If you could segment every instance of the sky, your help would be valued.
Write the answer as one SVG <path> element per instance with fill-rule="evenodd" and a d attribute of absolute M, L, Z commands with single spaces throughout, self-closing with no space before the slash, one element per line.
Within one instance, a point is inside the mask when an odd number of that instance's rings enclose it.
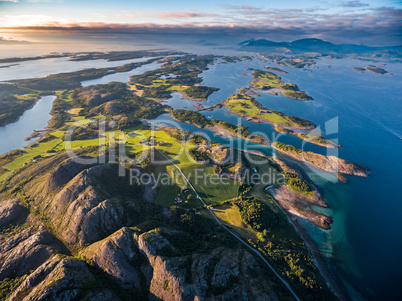
<path fill-rule="evenodd" d="M 376 45 L 402 45 L 402 1 L 388 0 L 314 1 L 277 0 L 221 1 L 205 0 L 201 1 L 177 0 L 166 1 L 154 0 L 143 1 L 129 0 L 89 0 L 0 0 L 0 39 L 21 39 L 28 40 L 33 37 L 60 34 L 106 33 L 114 36 L 133 33 L 163 33 L 212 34 L 219 33 L 248 35 L 255 38 L 262 37 L 277 41 L 293 40 L 308 37 L 322 38 L 337 43 L 362 43 Z"/>

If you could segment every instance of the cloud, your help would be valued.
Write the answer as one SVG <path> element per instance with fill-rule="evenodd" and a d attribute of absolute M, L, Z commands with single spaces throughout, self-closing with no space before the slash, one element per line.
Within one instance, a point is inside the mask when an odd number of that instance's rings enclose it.
<path fill-rule="evenodd" d="M 232 10 L 260 10 L 261 8 L 256 7 L 248 5 L 244 5 L 240 6 L 225 4 L 227 5 L 223 5 L 224 8 Z"/>
<path fill-rule="evenodd" d="M 160 18 L 199 18 L 206 17 L 217 16 L 217 14 L 211 13 L 207 13 L 189 12 L 163 12 L 165 13 L 160 13 L 155 15 L 155 17 Z"/>
<path fill-rule="evenodd" d="M 117 17 L 128 18 L 134 18 L 138 17 L 138 14 L 132 13 L 120 13 L 122 14 L 117 14 Z"/>
<path fill-rule="evenodd" d="M 337 42 L 377 44 L 384 40 L 389 44 L 402 44 L 402 10 L 391 7 L 371 7 L 364 10 L 356 10 L 346 13 L 317 10 L 286 9 L 258 10 L 245 9 L 232 13 L 210 14 L 195 12 L 170 12 L 160 13 L 156 12 L 147 14 L 127 11 L 120 11 L 118 16 L 128 18 L 135 18 L 146 17 L 153 22 L 143 23 L 113 23 L 99 22 L 93 23 L 70 20 L 58 20 L 52 17 L 40 16 L 10 16 L 0 17 L 0 24 L 3 24 L 3 29 L 16 30 L 20 32 L 63 32 L 68 33 L 100 35 L 147 33 L 183 33 L 196 35 L 200 33 L 205 34 L 216 34 L 223 33 L 244 35 L 265 36 L 274 40 L 289 40 L 306 37 L 317 37 Z M 174 24 L 170 24 L 171 19 L 175 19 Z M 20 20 L 25 20 L 22 27 Z"/>
<path fill-rule="evenodd" d="M 172 12 L 150 13 L 145 13 L 135 12 L 125 11 L 121 11 L 120 13 L 116 15 L 117 17 L 130 18 L 145 17 L 149 17 L 159 19 L 179 19 L 196 18 L 215 17 L 220 15 L 213 13 L 186 12 Z"/>
<path fill-rule="evenodd" d="M 370 4 L 363 3 L 359 1 L 347 1 L 349 2 L 344 2 L 339 5 L 339 6 L 344 7 L 351 8 L 368 7 L 369 5 Z"/>

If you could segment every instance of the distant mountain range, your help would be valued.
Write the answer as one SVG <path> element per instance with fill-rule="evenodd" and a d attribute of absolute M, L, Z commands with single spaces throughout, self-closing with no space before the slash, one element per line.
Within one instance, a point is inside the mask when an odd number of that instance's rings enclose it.
<path fill-rule="evenodd" d="M 401 57 L 402 55 L 402 45 L 397 46 L 377 47 L 373 47 L 364 45 L 342 44 L 337 45 L 330 42 L 315 38 L 308 38 L 292 41 L 294 42 L 276 42 L 264 39 L 252 39 L 239 43 L 238 45 L 245 49 L 261 51 L 267 50 L 284 53 L 292 53 L 317 52 L 324 54 L 358 54 L 378 52 L 389 55 Z"/>

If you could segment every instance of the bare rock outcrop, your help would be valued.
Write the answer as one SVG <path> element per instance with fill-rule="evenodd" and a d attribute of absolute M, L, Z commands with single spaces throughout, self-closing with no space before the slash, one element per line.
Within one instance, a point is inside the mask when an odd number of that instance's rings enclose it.
<path fill-rule="evenodd" d="M 88 243 L 92 243 L 112 233 L 118 229 L 123 225 L 121 217 L 123 214 L 123 209 L 119 202 L 115 200 L 111 200 L 109 195 L 100 188 L 96 183 L 96 177 L 109 167 L 108 165 L 96 165 L 80 171 L 84 165 L 68 164 L 73 166 L 74 172 L 81 171 L 68 181 L 64 186 L 53 198 L 46 197 L 41 204 L 44 212 L 50 219 L 63 240 L 69 244 L 78 244 L 82 246 Z M 62 165 L 54 171 L 50 177 L 57 179 L 50 182 L 53 183 L 63 184 L 74 173 L 70 172 L 68 176 L 57 177 L 60 169 L 65 169 Z M 58 191 L 57 187 L 53 187 L 55 191 Z"/>
<path fill-rule="evenodd" d="M 151 300 L 277 300 L 269 274 L 261 265 L 256 258 L 246 251 L 239 249 L 234 250 L 221 247 L 216 248 L 206 253 L 195 253 L 184 255 L 166 238 L 167 234 L 170 238 L 186 234 L 182 232 L 163 229 L 156 231 L 152 231 L 138 235 L 133 229 L 123 228 L 107 238 L 89 246 L 79 253 L 91 260 L 104 271 L 108 274 L 110 278 L 124 288 L 136 289 L 144 295 L 144 288 L 148 291 L 146 299 Z"/>
<path fill-rule="evenodd" d="M 11 199 L 9 200 L 1 201 L 0 204 L 0 227 L 6 226 L 7 225 L 20 216 L 21 213 L 23 212 L 24 208 L 17 199 Z"/>
<path fill-rule="evenodd" d="M 268 189 L 270 193 L 282 208 L 292 216 L 297 216 L 301 218 L 306 219 L 312 222 L 318 226 L 324 229 L 330 229 L 330 226 L 333 222 L 332 218 L 323 214 L 314 211 L 311 207 L 310 203 L 305 201 L 306 200 L 291 190 L 285 185 L 282 185 L 278 187 L 272 187 Z"/>
<path fill-rule="evenodd" d="M 120 300 L 111 291 L 107 290 L 98 293 L 94 295 L 91 291 L 91 287 L 93 287 L 96 281 L 95 277 L 88 269 L 84 261 L 57 255 L 44 263 L 39 267 L 30 275 L 26 278 L 7 300 L 10 301 L 22 300 L 26 301 L 31 300 L 59 300 L 61 301 L 76 300 L 78 296 L 83 297 L 87 295 L 89 300 L 107 300 Z M 102 297 L 99 299 L 95 299 L 96 296 Z M 104 298 L 110 296 L 110 299 Z"/>
<path fill-rule="evenodd" d="M 90 165 L 81 164 L 71 159 L 66 159 L 63 163 L 56 167 L 54 171 L 50 173 L 46 180 L 44 188 L 45 188 L 46 193 L 51 193 L 56 191 L 62 187 L 75 177 L 78 173 L 90 167 Z"/>
<path fill-rule="evenodd" d="M 60 252 L 60 248 L 57 244 L 53 236 L 41 226 L 37 229 L 33 228 L 28 228 L 13 236 L 8 238 L 0 244 L 0 280 L 11 277 L 19 277 L 30 271 L 35 269 L 48 259 L 53 254 Z"/>
<path fill-rule="evenodd" d="M 107 238 L 91 245 L 79 253 L 92 260 L 100 267 L 114 280 L 124 289 L 130 289 L 134 288 L 141 289 L 141 277 L 143 277 L 140 267 L 140 263 L 143 258 L 138 249 L 137 243 L 134 237 L 134 233 L 127 228 L 122 228 Z"/>
<path fill-rule="evenodd" d="M 80 246 L 98 241 L 113 233 L 124 225 L 123 221 L 124 211 L 120 201 L 110 195 L 104 185 L 99 182 L 102 177 L 109 172 L 112 166 L 108 164 L 96 164 L 98 158 L 80 157 L 92 161 L 86 165 L 69 158 L 61 157 L 54 168 L 47 167 L 41 175 L 34 176 L 34 170 L 30 170 L 28 176 L 35 179 L 25 185 L 26 195 L 32 200 L 30 204 L 50 221 L 57 237 L 68 244 L 76 244 Z M 47 161 L 55 161 L 51 158 L 37 164 L 37 168 L 42 170 L 44 165 L 48 165 Z M 135 208 L 129 204 L 130 208 Z"/>

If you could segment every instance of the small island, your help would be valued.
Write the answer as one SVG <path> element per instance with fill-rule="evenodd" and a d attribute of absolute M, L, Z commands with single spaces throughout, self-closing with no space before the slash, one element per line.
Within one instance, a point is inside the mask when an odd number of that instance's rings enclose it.
<path fill-rule="evenodd" d="M 300 132 L 285 128 L 277 126 L 274 126 L 275 131 L 279 132 L 280 133 L 292 135 L 297 137 L 309 143 L 324 147 L 333 149 L 337 148 L 341 148 L 342 146 L 329 139 L 326 138 L 320 135 L 313 134 Z"/>
<path fill-rule="evenodd" d="M 265 68 L 272 71 L 281 73 L 286 74 L 287 74 L 289 73 L 281 69 L 276 67 L 272 67 L 266 66 Z"/>
<path fill-rule="evenodd" d="M 250 82 L 251 86 L 252 87 L 258 90 L 265 91 L 276 94 L 280 93 L 287 97 L 299 100 L 308 101 L 313 100 L 313 98 L 305 93 L 304 91 L 300 91 L 297 85 L 292 83 L 287 83 L 282 81 L 281 77 L 271 72 L 260 70 L 253 70 L 252 76 L 254 80 Z"/>
<path fill-rule="evenodd" d="M 367 65 L 366 68 L 358 67 L 354 67 L 353 69 L 359 72 L 364 73 L 366 71 L 370 71 L 370 72 L 382 75 L 384 74 L 388 74 L 392 76 L 393 75 L 384 69 L 383 68 L 372 65 Z"/>
<path fill-rule="evenodd" d="M 223 103 L 231 112 L 242 117 L 243 117 L 252 122 L 260 123 L 261 122 L 268 122 L 277 125 L 297 129 L 301 129 L 305 130 L 314 129 L 315 127 L 314 123 L 307 120 L 301 118 L 288 115 L 278 111 L 270 110 L 265 107 L 258 102 L 253 97 L 249 96 L 248 89 L 244 88 L 239 89 L 238 93 L 229 97 Z"/>
<path fill-rule="evenodd" d="M 326 156 L 312 152 L 308 151 L 304 151 L 291 145 L 286 144 L 279 142 L 275 142 L 270 145 L 281 153 L 291 157 L 297 160 L 305 162 L 309 164 L 318 169 L 335 174 L 339 173 L 341 174 L 358 176 L 365 177 L 369 176 L 371 174 L 370 169 L 359 164 L 349 162 L 349 161 L 333 156 Z"/>

